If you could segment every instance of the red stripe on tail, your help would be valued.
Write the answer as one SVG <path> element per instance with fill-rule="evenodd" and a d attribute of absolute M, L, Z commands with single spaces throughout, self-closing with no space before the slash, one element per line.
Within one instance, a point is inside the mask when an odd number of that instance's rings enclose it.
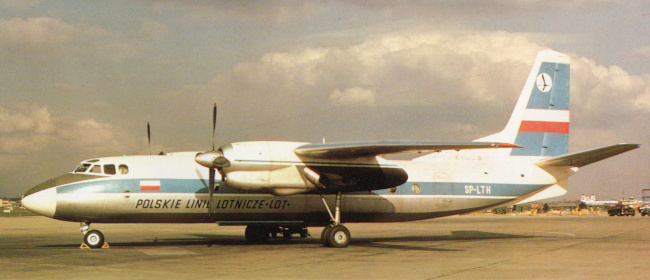
<path fill-rule="evenodd" d="M 555 122 L 533 121 L 522 121 L 518 132 L 532 132 L 555 133 L 569 133 L 569 122 Z"/>

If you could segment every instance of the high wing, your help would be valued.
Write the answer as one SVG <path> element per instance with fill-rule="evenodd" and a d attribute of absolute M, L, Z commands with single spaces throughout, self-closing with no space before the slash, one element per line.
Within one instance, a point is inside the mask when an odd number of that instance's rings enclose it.
<path fill-rule="evenodd" d="M 327 159 L 347 159 L 363 157 L 372 157 L 387 154 L 418 152 L 435 152 L 443 150 L 480 149 L 491 148 L 520 148 L 520 146 L 506 143 L 490 142 L 434 142 L 412 141 L 378 141 L 376 142 L 363 142 L 343 143 L 321 144 L 308 144 L 297 147 L 294 151 L 297 155 L 314 158 Z"/>
<path fill-rule="evenodd" d="M 538 166 L 567 166 L 580 167 L 605 159 L 633 149 L 639 148 L 639 144 L 618 144 L 604 147 L 581 152 L 568 154 L 551 158 L 545 159 L 537 163 Z"/>

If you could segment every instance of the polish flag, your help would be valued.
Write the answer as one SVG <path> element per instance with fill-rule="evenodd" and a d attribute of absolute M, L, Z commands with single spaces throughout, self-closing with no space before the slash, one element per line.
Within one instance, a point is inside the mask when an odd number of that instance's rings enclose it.
<path fill-rule="evenodd" d="M 160 191 L 160 181 L 158 180 L 141 180 L 140 183 L 140 190 L 143 191 Z"/>

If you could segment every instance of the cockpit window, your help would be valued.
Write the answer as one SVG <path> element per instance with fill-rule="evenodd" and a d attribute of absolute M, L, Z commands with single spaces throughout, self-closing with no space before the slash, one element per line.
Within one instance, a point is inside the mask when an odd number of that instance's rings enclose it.
<path fill-rule="evenodd" d="M 106 164 L 108 165 L 104 165 L 104 173 L 108 175 L 115 175 L 116 173 L 115 165 L 111 164 Z"/>
<path fill-rule="evenodd" d="M 78 173 L 85 172 L 91 165 L 92 164 L 86 163 L 81 163 L 74 171 L 74 173 Z"/>
<path fill-rule="evenodd" d="M 129 169 L 127 165 L 121 164 L 118 169 L 120 174 L 122 174 L 123 175 L 128 173 L 129 171 Z"/>
<path fill-rule="evenodd" d="M 101 165 L 94 165 L 90 171 L 92 173 L 101 173 Z"/>

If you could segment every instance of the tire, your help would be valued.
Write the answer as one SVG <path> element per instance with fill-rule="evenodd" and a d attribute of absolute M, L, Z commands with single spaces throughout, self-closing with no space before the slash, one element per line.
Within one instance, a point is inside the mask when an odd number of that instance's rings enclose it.
<path fill-rule="evenodd" d="M 268 227 L 261 226 L 257 226 L 249 225 L 248 227 L 247 225 L 245 232 L 245 236 L 248 241 L 252 243 L 264 243 L 268 242 L 270 233 L 270 231 Z"/>
<path fill-rule="evenodd" d="M 102 233 L 98 230 L 89 230 L 84 236 L 84 242 L 88 247 L 93 248 L 101 248 L 104 244 L 104 237 Z"/>
<path fill-rule="evenodd" d="M 327 240 L 329 244 L 330 247 L 337 248 L 342 248 L 347 247 L 350 241 L 351 236 L 349 231 L 346 227 L 341 225 L 339 225 L 332 227 L 332 228 L 328 233 Z"/>
<path fill-rule="evenodd" d="M 329 233 L 333 227 L 332 225 L 327 225 L 323 230 L 321 234 L 321 244 L 325 247 L 330 247 L 328 239 Z"/>

